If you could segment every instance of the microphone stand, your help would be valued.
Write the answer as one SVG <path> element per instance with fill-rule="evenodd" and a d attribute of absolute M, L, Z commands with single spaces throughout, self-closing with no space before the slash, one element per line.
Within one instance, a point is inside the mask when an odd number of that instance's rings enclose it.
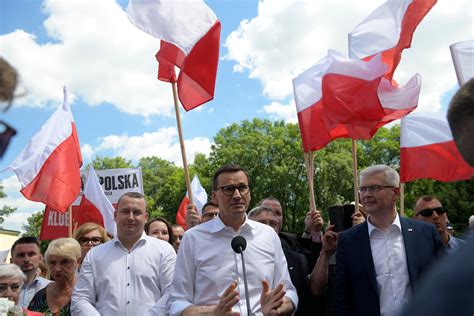
<path fill-rule="evenodd" d="M 242 260 L 242 265 L 244 282 L 245 294 L 246 299 L 247 311 L 248 316 L 252 316 L 251 312 L 249 295 L 247 279 L 246 275 L 246 271 L 244 259 L 243 250 L 241 246 L 239 247 Z"/>

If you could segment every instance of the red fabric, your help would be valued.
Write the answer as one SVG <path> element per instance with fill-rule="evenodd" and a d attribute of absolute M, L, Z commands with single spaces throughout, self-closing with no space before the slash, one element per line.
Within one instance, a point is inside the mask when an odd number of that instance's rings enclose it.
<path fill-rule="evenodd" d="M 425 146 L 413 147 L 402 147 L 400 150 L 400 174 L 401 182 L 409 182 L 417 179 L 428 178 L 446 182 L 451 181 L 467 180 L 471 179 L 474 173 L 474 169 L 467 164 L 461 156 L 453 140 L 448 142 L 438 143 Z"/>
<path fill-rule="evenodd" d="M 216 22 L 206 35 L 199 40 L 187 56 L 178 48 L 172 44 L 161 40 L 161 47 L 156 56 L 157 59 L 160 63 L 158 74 L 158 79 L 167 82 L 175 82 L 174 74 L 174 64 L 181 69 L 177 82 L 178 96 L 185 110 L 188 111 L 205 103 L 213 99 L 218 65 L 221 25 L 219 21 Z"/>
<path fill-rule="evenodd" d="M 436 3 L 436 0 L 414 0 L 408 7 L 403 18 L 399 40 L 396 46 L 392 48 L 382 52 L 382 60 L 388 67 L 385 77 L 391 80 L 393 77 L 394 72 L 400 61 L 402 52 L 405 49 L 411 47 L 411 43 L 414 32 L 421 21 Z M 375 55 L 364 58 L 364 60 L 369 60 Z"/>
<path fill-rule="evenodd" d="M 60 212 L 51 208 L 51 207 L 46 206 L 45 209 L 41 229 L 39 236 L 39 240 L 52 240 L 64 237 L 68 237 L 69 217 L 69 212 Z M 73 220 L 73 226 L 75 221 L 74 219 L 77 218 L 77 214 L 78 206 L 72 206 Z"/>
<path fill-rule="evenodd" d="M 98 208 L 91 202 L 89 201 L 85 195 L 83 195 L 80 204 L 78 208 L 77 217 L 77 227 L 87 222 L 92 222 L 104 227 L 104 220 L 102 215 Z"/>
<path fill-rule="evenodd" d="M 328 130 L 324 122 L 324 113 L 321 101 L 315 104 L 298 113 L 298 118 L 301 136 L 302 138 L 303 148 L 305 152 L 318 150 L 325 147 L 331 141 L 338 138 L 345 138 L 349 137 L 347 129 L 342 125 L 338 125 L 333 128 L 334 129 Z"/>
<path fill-rule="evenodd" d="M 190 202 L 188 197 L 186 195 L 181 202 L 176 215 L 176 223 L 182 227 L 186 230 L 188 229 L 187 225 L 185 224 L 186 212 L 187 214 L 186 206 L 189 205 Z"/>
<path fill-rule="evenodd" d="M 41 202 L 52 208 L 62 212 L 65 212 L 79 194 L 81 185 L 80 172 L 80 168 L 82 164 L 82 159 L 75 124 L 72 122 L 72 134 L 54 150 L 45 162 L 36 177 L 26 186 L 21 191 L 25 198 L 32 201 Z"/>

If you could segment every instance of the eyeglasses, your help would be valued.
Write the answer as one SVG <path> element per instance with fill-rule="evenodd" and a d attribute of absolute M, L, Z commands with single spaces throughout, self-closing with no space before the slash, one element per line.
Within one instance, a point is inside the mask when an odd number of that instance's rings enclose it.
<path fill-rule="evenodd" d="M 2 293 L 6 292 L 8 288 L 10 288 L 12 292 L 18 292 L 20 288 L 20 284 L 18 283 L 9 284 L 5 283 L 0 283 L 0 293 Z"/>
<path fill-rule="evenodd" d="M 217 217 L 219 213 L 217 212 L 207 212 L 209 213 L 205 213 L 201 216 L 204 218 L 213 218 Z"/>
<path fill-rule="evenodd" d="M 92 246 L 96 246 L 102 243 L 104 243 L 103 242 L 102 238 L 98 237 L 86 238 L 88 237 L 82 237 L 78 240 L 80 244 L 80 245 L 84 246 L 90 243 Z"/>
<path fill-rule="evenodd" d="M 279 227 L 278 226 L 279 222 L 278 221 L 268 220 L 259 220 L 258 222 L 262 223 L 263 224 L 271 226 L 273 228 Z"/>
<path fill-rule="evenodd" d="M 445 213 L 447 211 L 442 207 L 439 207 L 435 208 L 430 208 L 424 209 L 418 212 L 415 216 L 421 215 L 424 217 L 431 217 L 434 211 L 435 212 L 436 210 L 437 215 L 441 215 Z"/>
<path fill-rule="evenodd" d="M 364 187 L 359 187 L 358 190 L 359 193 L 366 193 L 364 192 L 372 193 L 376 193 L 386 188 L 394 188 L 394 186 L 373 185 L 372 185 Z"/>
<path fill-rule="evenodd" d="M 223 190 L 221 191 L 227 196 L 232 196 L 237 188 L 237 190 L 238 190 L 241 195 L 245 195 L 249 193 L 250 188 L 249 185 L 241 185 L 237 186 L 229 185 L 227 186 L 223 186 L 217 189 Z"/>

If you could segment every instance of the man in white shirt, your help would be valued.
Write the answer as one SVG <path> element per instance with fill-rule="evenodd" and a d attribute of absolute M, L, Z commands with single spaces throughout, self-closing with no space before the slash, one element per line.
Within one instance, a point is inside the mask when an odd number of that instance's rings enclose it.
<path fill-rule="evenodd" d="M 248 284 L 250 308 L 252 315 L 289 315 L 298 303 L 296 291 L 290 280 L 285 259 L 278 236 L 271 227 L 247 219 L 246 214 L 251 198 L 248 175 L 239 165 L 224 165 L 214 173 L 212 199 L 219 207 L 219 216 L 212 220 L 189 229 L 183 238 L 178 255 L 170 298 L 168 303 L 170 315 L 247 315 L 247 311 L 241 260 L 241 255 L 234 252 L 231 247 L 231 241 L 236 236 L 241 235 L 248 241 L 244 252 Z"/>
<path fill-rule="evenodd" d="M 115 315 L 164 315 L 168 293 L 172 279 L 176 257 L 175 251 L 170 244 L 159 239 L 147 236 L 144 232 L 144 226 L 148 219 L 145 200 L 142 194 L 134 192 L 130 192 L 123 195 L 119 200 L 114 216 L 117 226 L 117 235 L 113 240 L 91 249 L 84 259 L 72 298 L 72 315 Z"/>
<path fill-rule="evenodd" d="M 30 302 L 36 293 L 48 285 L 51 281 L 37 275 L 38 267 L 42 257 L 38 240 L 36 237 L 22 237 L 15 241 L 11 249 L 11 262 L 17 265 L 27 277 L 27 278 L 21 288 L 18 305 L 23 308 L 27 308 Z"/>
<path fill-rule="evenodd" d="M 336 266 L 336 315 L 398 315 L 404 305 L 408 300 L 412 292 L 416 290 L 420 278 L 443 248 L 443 244 L 434 226 L 420 221 L 399 217 L 396 208 L 396 203 L 400 193 L 399 184 L 399 174 L 393 169 L 384 165 L 376 165 L 367 168 L 360 173 L 360 185 L 359 189 L 360 199 L 364 208 L 369 214 L 367 221 L 341 233 L 338 240 Z"/>

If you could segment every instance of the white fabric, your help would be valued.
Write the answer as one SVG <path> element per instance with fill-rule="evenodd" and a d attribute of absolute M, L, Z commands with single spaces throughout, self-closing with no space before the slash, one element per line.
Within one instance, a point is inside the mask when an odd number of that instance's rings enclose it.
<path fill-rule="evenodd" d="M 371 224 L 369 215 L 368 222 L 368 230 L 377 283 L 378 287 L 380 307 L 380 316 L 393 316 L 398 315 L 404 305 L 408 300 L 410 296 L 410 283 L 404 241 L 399 217 L 397 213 L 396 218 L 386 231 L 379 229 Z"/>
<path fill-rule="evenodd" d="M 10 251 L 9 247 L 8 249 L 2 250 L 0 250 L 0 264 L 2 264 L 6 263 L 6 260 Z"/>
<path fill-rule="evenodd" d="M 446 113 L 413 113 L 401 119 L 400 143 L 400 147 L 404 148 L 409 147 L 415 147 L 431 145 L 432 144 L 453 141 L 452 133 L 446 118 Z"/>
<path fill-rule="evenodd" d="M 421 77 L 418 73 L 412 77 L 406 85 L 397 87 L 393 86 L 388 79 L 382 78 L 379 86 L 377 92 L 379 99 L 382 105 L 386 109 L 391 109 L 398 110 L 412 108 L 418 106 L 418 100 L 421 88 Z"/>
<path fill-rule="evenodd" d="M 128 18 L 136 27 L 149 34 L 155 37 L 174 44 L 182 50 L 187 56 L 198 41 L 207 33 L 217 20 L 217 18 L 213 11 L 201 0 L 181 0 L 177 1 L 167 0 L 130 0 L 127 9 Z"/>
<path fill-rule="evenodd" d="M 106 196 L 99 182 L 98 177 L 91 164 L 84 187 L 83 198 L 86 197 L 100 212 L 103 218 L 106 231 L 110 233 L 114 236 L 116 236 L 116 224 L 114 218 L 114 212 L 115 210 L 113 206 Z"/>
<path fill-rule="evenodd" d="M 413 0 L 389 0 L 373 11 L 370 15 L 354 28 L 354 29 L 349 35 L 349 55 L 351 58 L 360 59 L 376 54 L 395 47 L 399 40 L 401 31 L 402 22 L 407 9 Z"/>
<path fill-rule="evenodd" d="M 450 45 L 450 48 L 453 60 L 454 65 L 460 86 L 469 80 L 474 77 L 474 40 L 466 41 L 457 43 Z"/>
<path fill-rule="evenodd" d="M 143 234 L 139 241 L 128 251 L 117 238 L 91 249 L 84 259 L 72 297 L 71 308 L 73 315 L 112 315 L 117 316 L 126 315 L 130 316 L 150 314 L 149 310 L 155 306 L 166 306 L 164 301 L 170 289 L 176 257 L 175 251 L 169 243 Z"/>
<path fill-rule="evenodd" d="M 193 198 L 193 203 L 195 204 L 198 211 L 201 216 L 202 214 L 202 208 L 207 201 L 208 200 L 208 196 L 205 190 L 202 186 L 197 176 L 198 175 L 195 175 L 191 183 L 191 187 Z M 189 197 L 187 192 L 186 196 L 187 195 Z"/>
<path fill-rule="evenodd" d="M 237 280 L 240 300 L 233 308 L 242 315 L 247 315 L 246 303 L 241 260 L 241 255 L 234 252 L 231 247 L 231 240 L 238 234 L 231 228 L 225 226 L 218 216 L 218 218 L 194 227 L 186 232 L 180 245 L 168 307 L 169 315 L 180 315 L 184 309 L 191 305 L 217 305 L 219 298 L 232 281 Z M 251 310 L 254 315 L 262 315 L 260 303 L 260 297 L 262 288 L 261 281 L 266 279 L 272 289 L 280 282 L 282 282 L 287 295 L 296 307 L 298 303 L 298 297 L 289 277 L 286 260 L 281 247 L 281 243 L 275 231 L 269 226 L 250 220 L 246 220 L 240 229 L 239 234 L 247 240 L 247 246 L 244 252 Z"/>
<path fill-rule="evenodd" d="M 322 80 L 324 75 L 331 73 L 345 75 L 370 81 L 382 76 L 386 70 L 386 65 L 382 62 L 380 54 L 368 62 L 354 59 L 349 59 L 339 52 L 334 50 L 329 50 L 327 56 L 322 59 L 317 63 L 293 79 L 293 85 L 295 101 L 298 113 L 313 105 L 322 98 Z"/>
<path fill-rule="evenodd" d="M 63 102 L 41 128 L 37 134 L 35 134 L 28 144 L 7 169 L 12 169 L 16 174 L 23 188 L 27 186 L 37 175 L 45 162 L 58 146 L 68 138 L 72 133 L 72 124 L 74 121 L 67 99 L 67 95 L 66 86 L 63 88 L 64 98 Z"/>

